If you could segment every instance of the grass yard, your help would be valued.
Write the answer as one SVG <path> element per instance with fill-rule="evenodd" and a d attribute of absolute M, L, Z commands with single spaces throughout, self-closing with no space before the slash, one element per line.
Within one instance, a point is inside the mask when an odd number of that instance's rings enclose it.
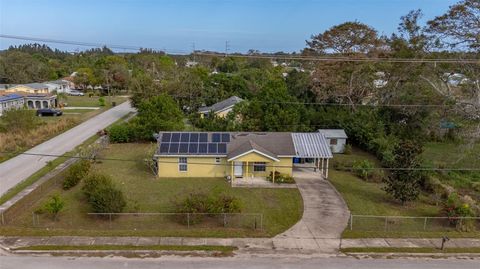
<path fill-rule="evenodd" d="M 68 104 L 69 107 L 99 107 L 100 105 L 99 100 L 99 96 L 88 97 L 87 95 L 83 96 L 67 96 L 67 99 L 63 101 Z M 118 96 L 112 96 L 110 97 L 106 96 L 102 98 L 106 99 L 105 100 L 105 107 L 111 107 L 111 102 L 116 102 L 117 105 L 127 100 L 127 98 Z"/>
<path fill-rule="evenodd" d="M 431 248 L 421 247 L 423 248 L 409 247 L 398 248 L 392 247 L 379 247 L 377 248 L 343 248 L 340 250 L 344 253 L 480 253 L 480 248 L 476 247 L 467 248 L 447 247 L 443 250 L 436 248 Z"/>
<path fill-rule="evenodd" d="M 131 235 L 156 236 L 228 237 L 254 237 L 273 236 L 284 231 L 293 225 L 301 218 L 303 210 L 302 197 L 297 189 L 259 189 L 233 188 L 222 178 L 166 179 L 158 179 L 149 170 L 143 162 L 152 146 L 148 144 L 113 144 L 101 153 L 101 157 L 139 161 L 103 161 L 94 165 L 94 169 L 103 173 L 110 175 L 126 195 L 128 203 L 126 212 L 173 212 L 173 201 L 195 190 L 216 191 L 232 194 L 241 200 L 243 207 L 242 213 L 258 213 L 263 214 L 263 231 L 246 228 L 225 228 L 218 225 L 196 225 L 190 228 L 168 217 L 152 217 L 124 219 L 115 219 L 110 227 L 108 221 L 96 219 L 87 215 L 90 209 L 81 192 L 81 184 L 68 191 L 63 191 L 59 185 L 53 189 L 41 199 L 22 212 L 13 224 L 7 227 L 0 227 L 0 233 L 6 235 L 114 235 L 124 236 Z M 52 193 L 59 193 L 65 201 L 66 207 L 56 223 L 49 218 L 42 218 L 40 225 L 44 228 L 32 228 L 32 212 L 41 206 Z M 253 226 L 253 220 L 246 217 L 242 220 L 249 222 Z"/>
<path fill-rule="evenodd" d="M 395 216 L 439 217 L 441 208 L 435 204 L 427 194 L 422 194 L 418 200 L 404 206 L 396 202 L 382 190 L 383 183 L 367 182 L 350 172 L 333 170 L 330 171 L 329 179 L 339 192 L 341 193 L 353 215 Z M 389 223 L 393 228 L 387 232 L 383 231 L 384 223 L 383 219 L 368 220 L 367 218 L 354 220 L 352 232 L 348 227 L 344 232 L 343 236 L 347 238 L 378 237 L 440 237 L 446 234 L 452 237 L 480 237 L 480 233 L 476 232 L 462 233 L 447 229 L 440 229 L 432 223 L 431 231 L 423 231 L 423 222 L 419 224 L 412 221 L 404 221 L 404 223 Z M 334 160 L 352 163 L 357 160 L 367 159 L 376 163 L 375 166 L 379 166 L 378 161 L 370 154 L 354 149 L 352 155 L 335 155 Z M 377 227 L 377 225 L 382 228 L 376 229 L 371 227 Z M 372 229 L 369 231 L 364 231 L 368 229 Z"/>

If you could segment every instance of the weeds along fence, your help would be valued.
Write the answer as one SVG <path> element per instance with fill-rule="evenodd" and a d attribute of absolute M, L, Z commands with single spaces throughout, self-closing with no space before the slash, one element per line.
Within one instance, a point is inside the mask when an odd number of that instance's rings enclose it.
<path fill-rule="evenodd" d="M 351 215 L 348 224 L 348 229 L 352 231 L 377 232 L 436 232 L 459 231 L 471 231 L 480 230 L 480 217 L 420 217 L 398 216 L 382 216 L 360 215 Z"/>
<path fill-rule="evenodd" d="M 76 162 L 79 158 L 71 158 L 69 159 L 65 158 L 65 162 L 61 164 L 29 186 L 1 206 L 4 208 L 0 210 L 0 225 L 7 225 L 11 223 L 26 210 L 30 208 L 48 193 L 57 187 L 62 186 L 64 179 L 58 176 L 70 166 Z M 85 158 L 94 159 L 102 149 L 106 148 L 109 144 L 109 140 L 108 136 L 102 136 L 90 145 L 78 149 L 77 154 L 78 157 Z"/>
<path fill-rule="evenodd" d="M 256 230 L 263 231 L 263 214 L 251 213 L 218 213 L 214 214 L 210 213 L 90 213 L 82 215 L 77 215 L 66 212 L 55 217 L 49 214 L 40 214 L 32 211 L 32 220 L 31 225 L 35 228 L 62 229 L 101 230 L 147 230 L 190 229 L 211 229 L 226 228 Z"/>

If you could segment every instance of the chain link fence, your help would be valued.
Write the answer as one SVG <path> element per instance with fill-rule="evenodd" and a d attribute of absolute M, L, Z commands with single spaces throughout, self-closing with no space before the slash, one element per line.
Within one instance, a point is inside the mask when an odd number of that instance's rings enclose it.
<path fill-rule="evenodd" d="M 220 213 L 216 214 L 206 213 L 88 213 L 85 215 L 71 214 L 67 212 L 62 213 L 55 217 L 50 214 L 32 212 L 32 219 L 31 223 L 23 223 L 24 226 L 30 226 L 34 228 L 63 229 L 100 230 L 133 230 L 186 229 L 220 229 L 224 228 L 231 229 L 263 230 L 263 214 L 247 213 Z"/>
<path fill-rule="evenodd" d="M 417 217 L 395 216 L 382 216 L 360 215 L 351 215 L 349 221 L 348 229 L 352 231 L 379 232 L 436 232 L 459 231 L 471 231 L 480 230 L 480 217 L 458 217 L 454 218 L 450 217 Z"/>

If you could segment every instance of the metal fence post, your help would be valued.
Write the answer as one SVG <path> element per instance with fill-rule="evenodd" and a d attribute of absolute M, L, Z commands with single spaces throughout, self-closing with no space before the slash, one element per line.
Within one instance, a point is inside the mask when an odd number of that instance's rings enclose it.
<path fill-rule="evenodd" d="M 384 229 L 386 233 L 388 229 L 388 217 L 385 217 L 385 226 Z"/>
<path fill-rule="evenodd" d="M 36 213 L 32 212 L 32 224 L 34 228 L 35 226 L 35 214 Z"/>
<path fill-rule="evenodd" d="M 2 225 L 5 225 L 4 212 L 3 210 L 1 213 L 1 221 Z"/>
<path fill-rule="evenodd" d="M 353 230 L 353 214 L 350 214 L 350 230 Z"/>
<path fill-rule="evenodd" d="M 424 225 L 423 229 L 425 232 L 426 228 L 427 222 L 427 217 L 425 217 L 424 221 Z"/>
<path fill-rule="evenodd" d="M 190 228 L 190 213 L 187 213 L 187 228 Z"/>
<path fill-rule="evenodd" d="M 109 229 L 112 229 L 112 215 L 110 212 L 109 217 Z"/>
<path fill-rule="evenodd" d="M 263 214 L 261 214 L 260 217 L 260 230 L 263 230 Z"/>
<path fill-rule="evenodd" d="M 226 227 L 226 223 L 227 223 L 226 219 L 226 215 L 227 214 L 223 213 L 223 221 L 224 227 Z"/>

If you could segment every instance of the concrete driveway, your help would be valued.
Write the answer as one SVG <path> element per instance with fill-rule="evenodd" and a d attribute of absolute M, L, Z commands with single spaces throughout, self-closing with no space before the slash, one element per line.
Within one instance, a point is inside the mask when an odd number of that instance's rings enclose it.
<path fill-rule="evenodd" d="M 62 155 L 72 150 L 76 147 L 95 134 L 97 131 L 105 128 L 134 110 L 128 101 L 127 101 L 92 118 L 61 134 L 27 151 L 26 153 L 58 155 Z M 0 197 L 9 190 L 45 166 L 47 162 L 54 160 L 57 157 L 25 155 L 19 155 L 0 164 Z"/>
<path fill-rule="evenodd" d="M 302 168 L 295 168 L 294 175 L 298 187 L 303 199 L 304 207 L 304 211 L 302 219 L 290 229 L 274 238 L 274 245 L 278 248 L 294 248 L 318 250 L 324 253 L 339 251 L 341 234 L 347 225 L 350 214 L 348 208 L 343 199 L 331 184 L 326 180 L 322 179 L 319 173 L 314 173 L 312 169 Z"/>

